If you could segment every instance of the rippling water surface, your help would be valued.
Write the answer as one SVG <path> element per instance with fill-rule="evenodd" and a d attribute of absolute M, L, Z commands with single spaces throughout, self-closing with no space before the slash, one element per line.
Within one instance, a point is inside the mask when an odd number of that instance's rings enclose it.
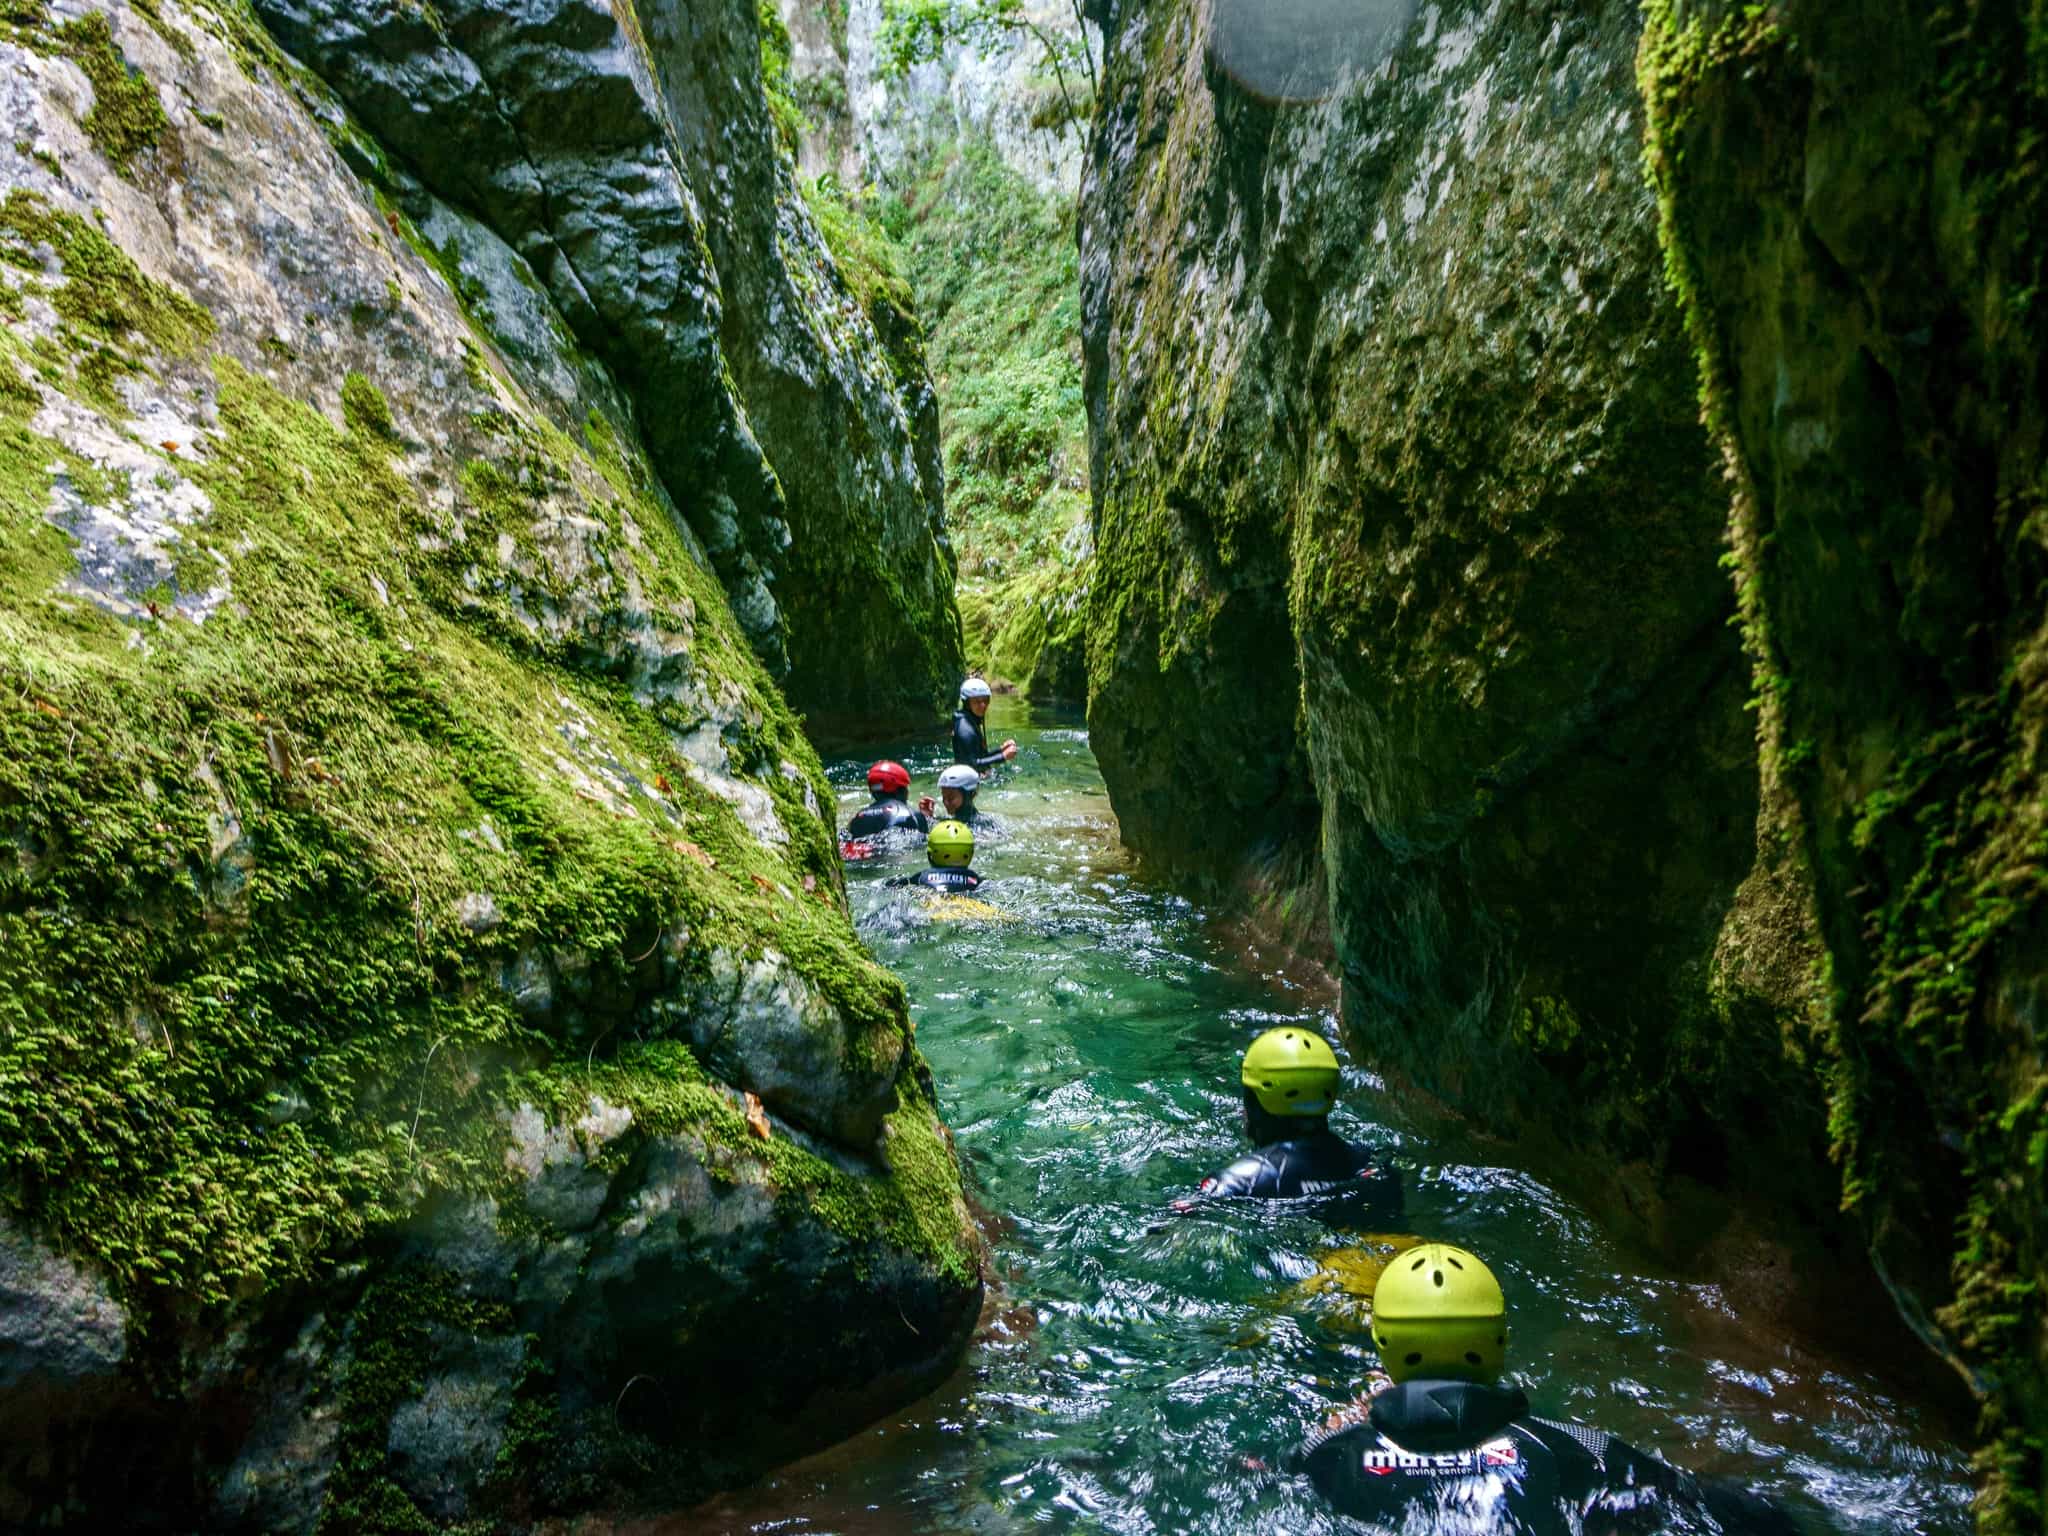
<path fill-rule="evenodd" d="M 1017 737 L 1021 759 L 981 800 L 1007 832 L 975 857 L 995 917 L 938 922 L 918 899 L 881 881 L 922 864 L 921 852 L 849 876 L 857 918 L 875 953 L 902 976 L 972 1185 L 992 1217 L 1000 1292 L 962 1372 L 938 1394 L 854 1440 L 652 1532 L 1279 1532 L 1342 1531 L 1305 1484 L 1246 1469 L 1246 1456 L 1272 1457 L 1354 1393 L 1371 1360 L 1358 1300 L 1390 1248 L 1369 1234 L 1337 1235 L 1303 1217 L 1243 1205 L 1167 1218 L 1167 1204 L 1241 1149 L 1236 1068 L 1245 1043 L 1278 1022 L 1336 1028 L 1306 992 L 1252 975 L 1189 902 L 1137 876 L 1118 844 L 1108 800 L 1080 724 L 997 701 L 989 738 Z M 1475 1248 L 1500 1274 L 1512 1311 L 1511 1366 L 1541 1412 L 1590 1422 L 1693 1468 L 1741 1477 L 1783 1498 L 1814 1531 L 1962 1533 L 1969 1528 L 1965 1458 L 1879 1385 L 1731 1324 L 1710 1289 L 1635 1268 L 1579 1210 L 1526 1174 L 1419 1141 L 1368 1073 L 1350 1069 L 1338 1129 L 1398 1145 L 1409 1166 L 1408 1230 Z M 937 743 L 874 745 L 907 763 L 924 792 L 945 760 Z M 831 764 L 844 818 L 864 800 L 865 756 Z"/>

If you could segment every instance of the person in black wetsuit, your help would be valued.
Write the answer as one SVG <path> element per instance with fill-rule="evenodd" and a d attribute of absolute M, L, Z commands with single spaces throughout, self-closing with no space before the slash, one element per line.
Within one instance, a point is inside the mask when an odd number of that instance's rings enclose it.
<path fill-rule="evenodd" d="M 1256 1150 L 1236 1160 L 1200 1185 L 1203 1196 L 1314 1197 L 1340 1208 L 1348 1223 L 1383 1224 L 1400 1220 L 1403 1204 L 1400 1174 L 1381 1151 L 1349 1144 L 1329 1129 L 1328 1119 L 1341 1079 L 1339 1064 L 1328 1042 L 1311 1030 L 1290 1026 L 1264 1032 L 1248 1047 L 1241 1069 L 1246 1130 Z M 1183 1201 L 1176 1208 L 1190 1209 L 1193 1202 Z"/>
<path fill-rule="evenodd" d="M 998 818 L 979 809 L 975 803 L 982 779 L 976 770 L 964 764 L 956 763 L 943 770 L 938 779 L 942 808 L 946 817 L 962 821 L 972 828 L 979 843 L 988 843 L 1001 837 L 1006 829 Z"/>
<path fill-rule="evenodd" d="M 969 895 L 985 882 L 970 866 L 975 844 L 973 831 L 963 821 L 943 819 L 932 827 L 927 840 L 930 867 L 914 875 L 895 878 L 887 882 L 890 886 L 914 886 L 944 895 Z"/>
<path fill-rule="evenodd" d="M 972 676 L 964 681 L 961 688 L 961 707 L 954 717 L 953 748 L 954 763 L 972 767 L 982 774 L 1015 758 L 1018 750 L 1015 740 L 1006 740 L 993 753 L 987 743 L 983 722 L 990 704 L 991 690 L 985 680 Z"/>
<path fill-rule="evenodd" d="M 902 764 L 884 760 L 871 766 L 866 779 L 875 799 L 851 818 L 842 841 L 842 853 L 851 859 L 872 852 L 872 841 L 890 832 L 904 831 L 927 834 L 931 826 L 930 818 L 921 810 L 908 805 L 911 777 Z"/>
<path fill-rule="evenodd" d="M 1535 1418 L 1521 1390 L 1501 1384 L 1507 1329 L 1503 1296 L 1494 1275 L 1475 1255 L 1434 1242 L 1400 1253 L 1380 1276 L 1373 1297 L 1372 1334 L 1391 1384 L 1342 1412 L 1281 1461 L 1281 1471 L 1305 1475 L 1341 1514 L 1388 1531 L 1418 1522 L 1433 1530 L 1525 1536 L 1615 1536 L 1688 1529 L 1737 1536 L 1798 1536 L 1798 1522 L 1760 1497 L 1730 1483 L 1701 1479 L 1585 1425 Z"/>

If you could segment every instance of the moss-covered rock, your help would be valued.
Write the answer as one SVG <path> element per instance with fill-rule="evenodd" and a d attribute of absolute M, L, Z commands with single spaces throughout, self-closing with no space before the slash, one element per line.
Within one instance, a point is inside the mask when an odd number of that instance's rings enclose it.
<path fill-rule="evenodd" d="M 0 172 L 0 850 L 0 1427 L 0 1523 L 120 1518 L 130 1528 L 417 1529 L 683 1496 L 752 1471 L 908 1394 L 948 1366 L 977 1310 L 977 1247 L 897 982 L 867 957 L 845 912 L 824 775 L 646 446 L 631 395 L 576 334 L 522 255 L 414 181 L 235 5 L 96 8 L 128 83 L 157 93 L 161 130 L 123 152 L 92 125 L 98 77 L 67 52 L 64 7 L 0 35 Z M 734 1369 L 735 1342 L 753 1334 L 758 1374 Z"/>
<path fill-rule="evenodd" d="M 804 711 L 921 718 L 948 700 L 962 670 L 929 382 L 911 339 L 886 340 L 835 263 L 797 189 L 763 81 L 762 9 L 750 0 L 689 7 L 667 0 L 625 6 L 396 0 L 257 0 L 256 10 L 294 54 L 327 80 L 427 191 L 475 217 L 528 264 L 584 349 L 606 364 L 632 396 L 656 470 L 720 570 L 742 625 Z M 395 186 L 401 211 L 418 219 L 425 202 Z M 467 257 L 459 244 L 444 253 L 458 269 Z"/>
<path fill-rule="evenodd" d="M 1081 264 L 1097 501 L 1090 725 L 1127 839 L 1159 863 L 1227 876 L 1292 846 L 1322 857 L 1348 1037 L 1366 1056 L 1573 1175 L 1578 1189 L 1688 1259 L 1752 1200 L 1781 1228 L 1839 1238 L 1818 1089 L 1780 1047 L 1806 1016 L 1815 951 L 1795 851 L 1767 813 L 1722 547 L 1726 490 L 1697 419 L 1690 351 L 1662 280 L 1653 202 L 1640 177 L 1635 5 L 1424 6 L 1391 55 L 1323 100 L 1280 105 L 1251 95 L 1215 63 L 1201 5 L 1107 6 L 1109 71 L 1083 207 Z"/>
<path fill-rule="evenodd" d="M 2041 734 L 2045 710 L 2042 555 L 2048 252 L 2040 147 L 2048 133 L 2048 28 L 2038 7 L 1961 0 L 1939 4 L 1652 4 L 1640 62 L 1666 253 L 1698 347 L 1707 417 L 1735 469 L 1737 573 L 1772 765 L 1792 792 L 1833 973 L 1815 1067 L 1825 1082 L 1845 1193 L 1908 1313 L 1968 1374 L 1984 1398 L 1980 1529 L 2039 1531 L 2048 1509 L 2048 1076 L 2039 1021 L 2044 997 Z"/>

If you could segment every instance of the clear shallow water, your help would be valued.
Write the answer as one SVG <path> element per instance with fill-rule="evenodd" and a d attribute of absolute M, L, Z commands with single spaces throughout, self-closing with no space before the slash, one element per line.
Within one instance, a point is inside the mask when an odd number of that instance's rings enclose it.
<path fill-rule="evenodd" d="M 962 1371 L 939 1393 L 852 1441 L 649 1532 L 922 1532 L 1311 1533 L 1344 1530 L 1303 1483 L 1245 1469 L 1244 1456 L 1272 1457 L 1353 1396 L 1372 1359 L 1357 1297 L 1391 1248 L 1368 1234 L 1335 1234 L 1307 1217 L 1243 1204 L 1169 1218 L 1166 1205 L 1242 1149 L 1235 1071 L 1244 1046 L 1259 1030 L 1294 1020 L 1337 1033 L 1309 992 L 1251 975 L 1190 902 L 1137 876 L 1118 844 L 1108 800 L 1079 723 L 997 701 L 988 736 L 1020 740 L 1019 764 L 981 798 L 1007 831 L 974 860 L 1001 919 L 937 922 L 919 898 L 881 882 L 923 864 L 921 850 L 849 874 L 856 918 L 878 956 L 902 975 L 971 1184 L 992 1219 L 1000 1294 Z M 1511 1307 L 1510 1366 L 1541 1412 L 1588 1421 L 1697 1470 L 1740 1477 L 1784 1499 L 1816 1532 L 1967 1532 L 1966 1460 L 1921 1414 L 1868 1380 L 1734 1324 L 1710 1288 L 1636 1269 L 1581 1212 L 1526 1174 L 1418 1140 L 1369 1074 L 1350 1068 L 1338 1129 L 1398 1146 L 1408 1164 L 1408 1231 L 1471 1246 L 1497 1270 Z M 939 746 L 896 742 L 830 765 L 844 819 L 865 800 L 864 769 L 874 755 L 898 756 L 925 793 L 945 759 Z"/>

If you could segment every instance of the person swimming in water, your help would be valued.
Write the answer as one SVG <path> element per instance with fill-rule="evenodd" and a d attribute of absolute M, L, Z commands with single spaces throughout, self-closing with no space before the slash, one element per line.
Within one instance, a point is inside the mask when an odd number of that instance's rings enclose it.
<path fill-rule="evenodd" d="M 1327 1122 L 1341 1082 L 1341 1070 L 1331 1045 L 1318 1033 L 1294 1025 L 1265 1031 L 1247 1049 L 1240 1069 L 1245 1130 L 1255 1149 L 1201 1183 L 1203 1197 L 1317 1198 L 1341 1210 L 1348 1224 L 1383 1225 L 1400 1220 L 1404 1206 L 1401 1176 L 1382 1150 L 1357 1146 L 1334 1134 Z M 1180 1201 L 1175 1209 L 1192 1209 L 1194 1201 Z"/>
<path fill-rule="evenodd" d="M 913 830 L 920 834 L 929 833 L 931 821 L 925 812 L 907 803 L 912 778 L 904 765 L 885 759 L 873 764 L 867 773 L 867 782 L 874 799 L 851 818 L 845 833 L 846 840 L 865 839 L 896 830 Z"/>
<path fill-rule="evenodd" d="M 966 765 L 984 773 L 1014 759 L 1018 751 L 1015 740 L 1005 740 L 998 749 L 991 751 L 986 740 L 984 722 L 992 696 L 988 682 L 978 677 L 969 677 L 961 684 L 960 707 L 954 718 L 953 739 L 954 764 Z"/>
<path fill-rule="evenodd" d="M 928 835 L 927 846 L 930 867 L 913 875 L 894 878 L 886 883 L 892 886 L 912 886 L 944 895 L 969 895 L 985 884 L 983 877 L 970 867 L 975 847 L 974 832 L 964 821 L 946 819 L 933 825 Z"/>
<path fill-rule="evenodd" d="M 967 764 L 956 763 L 943 770 L 938 777 L 941 804 L 945 817 L 962 821 L 973 829 L 979 842 L 986 843 L 1002 835 L 1005 829 L 999 819 L 977 807 L 976 797 L 981 786 L 981 775 Z"/>
<path fill-rule="evenodd" d="M 1364 1402 L 1344 1409 L 1281 1461 L 1280 1471 L 1305 1476 L 1341 1514 L 1381 1530 L 1424 1528 L 1532 1536 L 1663 1531 L 1706 1517 L 1726 1536 L 1798 1536 L 1798 1522 L 1764 1499 L 1732 1483 L 1701 1479 L 1596 1429 L 1533 1416 L 1525 1393 L 1502 1382 L 1508 1329 L 1503 1293 L 1491 1270 L 1473 1254 L 1447 1244 L 1428 1243 L 1400 1253 L 1380 1275 L 1373 1294 L 1372 1333 L 1388 1382 Z"/>

